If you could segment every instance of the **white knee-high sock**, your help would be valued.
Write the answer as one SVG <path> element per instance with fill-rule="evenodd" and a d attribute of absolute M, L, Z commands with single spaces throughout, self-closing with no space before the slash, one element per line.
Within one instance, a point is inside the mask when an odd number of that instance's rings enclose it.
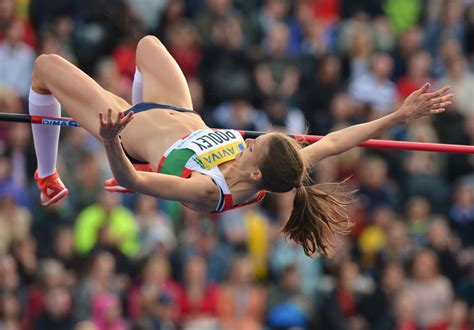
<path fill-rule="evenodd" d="M 60 131 L 60 126 L 47 126 L 36 124 L 32 124 L 32 129 L 34 144 L 37 160 L 39 177 L 43 178 L 53 174 L 56 167 L 57 156 Z M 29 98 L 29 113 L 33 115 L 50 116 L 59 117 L 61 113 L 60 105 L 56 98 L 51 94 L 46 95 L 40 94 L 30 89 Z"/>
<path fill-rule="evenodd" d="M 141 74 L 137 67 L 134 76 L 134 78 L 132 88 L 132 104 L 135 105 L 138 103 L 144 102 L 143 101 L 142 91 L 143 87 L 143 79 Z"/>

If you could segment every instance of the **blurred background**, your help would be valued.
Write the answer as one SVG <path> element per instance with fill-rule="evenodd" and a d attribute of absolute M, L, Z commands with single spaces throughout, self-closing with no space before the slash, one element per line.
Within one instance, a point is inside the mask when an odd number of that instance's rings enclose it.
<path fill-rule="evenodd" d="M 99 330 L 146 329 L 381 329 L 414 330 L 473 329 L 474 314 L 474 156 L 436 153 L 354 149 L 317 165 L 316 182 L 334 182 L 350 176 L 349 186 L 359 189 L 359 201 L 348 210 L 356 225 L 350 236 L 343 238 L 333 258 L 307 258 L 299 247 L 284 239 L 280 231 L 292 208 L 292 194 L 273 194 L 261 205 L 240 209 L 215 216 L 195 213 L 175 203 L 138 195 L 122 196 L 103 192 L 102 183 L 111 173 L 101 145 L 81 129 L 62 129 L 58 169 L 71 192 L 66 202 L 48 209 L 40 208 L 33 175 L 36 164 L 29 125 L 0 122 L 0 329 L 95 329 Z M 24 113 L 33 63 L 38 54 L 56 53 L 72 61 L 110 91 L 130 100 L 136 43 L 146 33 L 158 36 L 178 62 L 189 82 L 195 108 L 211 127 L 262 130 L 272 127 L 292 133 L 322 134 L 389 114 L 414 90 L 429 80 L 434 88 L 451 85 L 455 103 L 445 113 L 386 131 L 381 138 L 425 142 L 474 144 L 474 0 L 465 0 L 0 0 L 0 112 Z"/>

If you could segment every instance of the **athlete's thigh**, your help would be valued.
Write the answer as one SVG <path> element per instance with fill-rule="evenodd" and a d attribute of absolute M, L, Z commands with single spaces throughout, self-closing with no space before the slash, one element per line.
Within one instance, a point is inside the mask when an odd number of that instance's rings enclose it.
<path fill-rule="evenodd" d="M 108 108 L 112 108 L 115 114 L 120 111 L 124 111 L 130 107 L 129 103 L 123 99 L 109 92 L 104 89 L 90 77 L 78 68 L 61 57 L 54 55 L 46 55 L 38 58 L 36 64 L 34 75 L 39 75 L 36 80 L 33 76 L 33 88 L 35 88 L 35 81 L 39 81 L 57 98 L 68 114 L 76 120 L 83 127 L 99 139 L 99 113 L 102 112 L 106 113 Z"/>
<path fill-rule="evenodd" d="M 192 103 L 188 85 L 183 73 L 174 59 L 160 41 L 155 36 L 146 36 L 138 42 L 136 58 L 137 66 L 143 77 L 143 100 L 147 102 L 152 102 L 165 104 L 184 108 L 188 109 L 192 109 Z"/>

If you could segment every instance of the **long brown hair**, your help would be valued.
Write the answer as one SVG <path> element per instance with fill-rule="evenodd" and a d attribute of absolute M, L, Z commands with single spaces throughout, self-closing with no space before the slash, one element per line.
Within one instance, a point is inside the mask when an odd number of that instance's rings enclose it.
<path fill-rule="evenodd" d="M 340 236 L 349 233 L 353 225 L 346 211 L 346 207 L 355 201 L 354 192 L 344 190 L 344 181 L 340 183 L 314 184 L 309 184 L 309 168 L 300 151 L 301 147 L 296 141 L 282 133 L 270 133 L 271 137 L 268 142 L 268 150 L 262 157 L 259 164 L 259 168 L 262 174 L 262 181 L 261 188 L 273 192 L 288 192 L 296 187 L 296 192 L 290 217 L 282 230 L 286 236 L 302 246 L 306 255 L 313 256 L 319 252 L 324 255 L 331 255 L 333 249 L 337 244 Z"/>

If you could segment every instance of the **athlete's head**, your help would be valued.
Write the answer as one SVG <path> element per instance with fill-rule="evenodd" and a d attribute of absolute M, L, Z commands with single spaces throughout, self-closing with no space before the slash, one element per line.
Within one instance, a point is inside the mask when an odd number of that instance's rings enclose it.
<path fill-rule="evenodd" d="M 256 166 L 252 173 L 252 178 L 256 180 L 260 189 L 272 192 L 286 192 L 296 190 L 291 216 L 282 230 L 288 237 L 303 246 L 304 252 L 308 255 L 312 255 L 319 251 L 323 254 L 330 255 L 339 235 L 348 233 L 351 227 L 349 219 L 345 212 L 345 207 L 353 201 L 352 192 L 344 192 L 339 189 L 341 185 L 337 184 L 315 185 L 308 184 L 309 169 L 300 151 L 301 147 L 295 140 L 281 133 L 270 133 L 248 142 L 248 154 L 243 153 L 242 158 L 245 157 L 248 162 Z"/>

